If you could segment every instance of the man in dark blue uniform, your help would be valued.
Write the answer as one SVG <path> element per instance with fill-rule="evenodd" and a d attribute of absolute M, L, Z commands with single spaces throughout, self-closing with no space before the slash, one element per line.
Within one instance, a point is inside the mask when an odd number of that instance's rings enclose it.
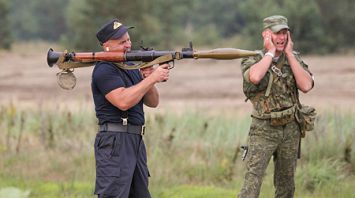
<path fill-rule="evenodd" d="M 143 104 L 149 107 L 157 107 L 159 100 L 159 94 L 155 84 L 169 79 L 169 64 L 164 64 L 154 68 L 152 67 L 143 69 L 129 70 L 123 70 L 113 63 L 109 62 L 98 62 L 95 66 L 92 76 L 92 90 L 96 113 L 99 124 L 99 131 L 95 140 L 96 178 L 95 194 L 100 198 L 151 198 L 148 188 L 148 179 L 149 175 L 145 145 L 142 137 L 144 133 L 144 125 L 145 121 L 144 117 Z M 131 41 L 128 32 L 129 27 L 122 24 L 115 18 L 100 28 L 96 36 L 105 51 L 113 52 L 117 51 L 124 52 L 131 50 Z"/>

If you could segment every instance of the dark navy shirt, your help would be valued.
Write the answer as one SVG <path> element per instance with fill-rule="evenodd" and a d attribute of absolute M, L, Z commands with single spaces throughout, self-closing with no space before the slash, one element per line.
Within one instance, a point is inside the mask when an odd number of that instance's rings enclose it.
<path fill-rule="evenodd" d="M 124 113 L 119 109 L 110 103 L 104 96 L 116 88 L 123 87 L 129 87 L 139 83 L 142 79 L 141 75 L 139 70 L 127 70 L 119 69 L 115 64 L 107 62 L 98 62 L 95 66 L 92 75 L 92 84 L 91 84 L 94 102 L 95 106 L 96 116 L 98 119 L 100 125 L 107 122 L 122 123 L 122 117 L 124 117 Z M 139 103 L 132 107 L 128 111 L 128 123 L 136 125 L 143 125 L 145 121 L 144 119 L 143 104 L 143 99 Z"/>

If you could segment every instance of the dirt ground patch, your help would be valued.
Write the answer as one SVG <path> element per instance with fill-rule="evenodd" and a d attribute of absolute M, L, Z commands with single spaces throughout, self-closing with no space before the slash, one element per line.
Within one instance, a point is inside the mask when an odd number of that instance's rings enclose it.
<path fill-rule="evenodd" d="M 242 78 L 240 70 L 240 60 L 221 61 L 213 60 L 183 60 L 175 62 L 175 68 L 171 70 L 169 82 L 158 84 L 161 100 L 159 110 L 178 111 L 184 109 L 195 109 L 205 111 L 232 112 L 244 112 L 251 109 L 251 104 L 244 102 L 245 97 L 242 91 Z M 46 63 L 46 56 L 49 46 L 41 44 L 35 47 L 31 46 L 25 46 L 16 53 L 10 52 L 0 51 L 0 104 L 7 104 L 12 102 L 18 105 L 29 105 L 46 103 L 51 104 L 61 104 L 74 105 L 86 103 L 92 108 L 92 99 L 90 88 L 92 67 L 76 69 L 77 85 L 72 91 L 62 90 L 57 84 L 56 79 L 57 67 L 49 68 Z M 354 109 L 355 89 L 355 56 L 338 56 L 333 55 L 329 56 L 303 56 L 304 60 L 310 67 L 315 76 L 315 88 L 307 94 L 301 94 L 301 99 L 303 103 L 315 106 L 320 109 Z"/>

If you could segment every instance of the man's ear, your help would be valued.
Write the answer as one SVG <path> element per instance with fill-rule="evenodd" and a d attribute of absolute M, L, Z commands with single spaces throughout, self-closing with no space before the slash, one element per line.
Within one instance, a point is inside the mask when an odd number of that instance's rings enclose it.
<path fill-rule="evenodd" d="M 102 44 L 102 46 L 104 50 L 105 51 L 109 51 L 109 47 L 107 43 L 108 42 L 106 42 Z"/>

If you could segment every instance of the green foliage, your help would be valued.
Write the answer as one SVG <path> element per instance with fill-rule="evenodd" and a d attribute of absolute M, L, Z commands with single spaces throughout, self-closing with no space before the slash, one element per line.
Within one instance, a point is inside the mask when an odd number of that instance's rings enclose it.
<path fill-rule="evenodd" d="M 112 19 L 117 18 L 124 22 L 127 25 L 133 26 L 144 29 L 147 26 L 142 22 L 145 22 L 144 15 L 145 17 L 145 3 L 141 2 L 126 0 L 117 1 L 115 0 L 108 0 L 104 1 L 98 0 L 78 0 L 80 1 L 69 0 L 72 6 L 68 7 L 67 14 L 68 25 L 70 30 L 64 39 L 66 44 L 74 49 L 87 50 L 100 49 L 99 44 L 96 38 L 96 33 L 102 25 Z M 140 31 L 132 30 L 131 36 L 136 39 L 133 41 L 140 41 L 141 35 Z M 141 13 L 143 14 L 136 14 Z"/>
<path fill-rule="evenodd" d="M 224 0 L 223 3 L 213 0 L 206 0 L 202 1 L 197 1 L 195 6 L 196 14 L 194 14 L 192 18 L 196 26 L 197 30 L 201 27 L 212 24 L 216 26 L 219 32 L 221 37 L 228 37 L 232 36 L 241 31 L 243 25 L 243 19 L 240 13 L 240 1 L 232 0 Z"/>
<path fill-rule="evenodd" d="M 41 39 L 60 42 L 69 50 L 83 50 L 88 51 L 101 50 L 95 35 L 97 31 L 104 23 L 113 18 L 118 18 L 128 25 L 135 26 L 135 29 L 130 30 L 134 49 L 140 48 L 142 40 L 144 46 L 153 47 L 158 50 L 169 49 L 175 49 L 185 45 L 190 41 L 201 47 L 220 47 L 227 44 L 231 47 L 250 49 L 260 49 L 262 45 L 261 35 L 262 27 L 262 19 L 267 16 L 281 14 L 288 17 L 296 50 L 306 53 L 316 53 L 321 54 L 339 52 L 345 52 L 352 49 L 355 43 L 353 37 L 355 30 L 353 23 L 355 19 L 355 3 L 351 0 L 340 0 L 335 3 L 329 0 L 301 0 L 297 1 L 289 0 L 225 0 L 221 2 L 213 0 L 181 0 L 177 1 L 171 0 L 144 0 L 140 1 L 120 0 L 108 0 L 104 1 L 96 0 L 35 0 L 31 1 L 19 0 L 8 1 L 2 0 L 0 2 L 1 15 L 0 23 L 10 24 L 10 28 L 2 27 L 0 34 L 5 34 L 1 41 L 8 47 L 11 40 L 3 38 L 9 38 L 10 30 L 15 40 Z M 11 7 L 10 12 L 6 11 L 6 4 Z"/>
<path fill-rule="evenodd" d="M 262 41 L 261 36 L 262 28 L 262 19 L 268 16 L 278 14 L 286 16 L 292 33 L 292 38 L 295 44 L 295 48 L 305 53 L 314 52 L 321 53 L 328 50 L 323 44 L 324 38 L 323 28 L 321 25 L 321 18 L 317 4 L 312 0 L 302 0 L 298 1 L 288 0 L 284 1 L 272 0 L 260 1 L 262 0 L 249 0 L 251 1 L 246 1 L 241 5 L 243 14 L 241 14 L 245 17 L 246 25 L 243 30 L 243 34 L 252 49 L 258 49 L 262 47 Z"/>
<path fill-rule="evenodd" d="M 302 152 L 306 154 L 302 155 L 309 161 L 315 162 L 322 159 L 345 160 L 345 154 L 347 149 L 350 149 L 352 155 L 354 155 L 355 151 L 352 147 L 354 147 L 355 141 L 355 132 L 354 114 L 349 112 L 325 112 L 320 115 L 316 121 L 316 126 L 315 130 L 309 133 L 304 140 Z"/>
<path fill-rule="evenodd" d="M 12 41 L 9 16 L 10 11 L 9 6 L 9 2 L 6 0 L 0 0 L 0 48 L 6 49 L 10 49 Z"/>
<path fill-rule="evenodd" d="M 323 53 L 329 51 L 324 44 L 324 32 L 323 28 L 320 24 L 322 23 L 321 17 L 318 6 L 314 1 L 304 0 L 295 1 L 289 0 L 284 3 L 284 9 L 288 11 L 284 14 L 288 17 L 292 34 L 291 36 L 295 43 L 295 49 L 300 51 L 303 53 L 309 53 L 314 52 Z"/>
<path fill-rule="evenodd" d="M 97 21 L 99 17 L 101 19 L 105 16 L 87 16 L 92 13 L 92 9 L 89 5 L 94 6 L 90 4 L 87 4 L 87 0 L 69 0 L 69 4 L 72 6 L 67 7 L 67 12 L 66 10 L 67 15 L 68 27 L 69 31 L 66 34 L 62 39 L 62 41 L 67 48 L 75 50 L 89 50 L 99 49 L 99 44 L 97 40 L 95 35 L 97 30 L 100 26 Z"/>
<path fill-rule="evenodd" d="M 278 11 L 281 10 L 275 0 L 251 0 L 249 1 L 242 1 L 240 7 L 241 15 L 243 16 L 246 26 L 242 30 L 243 40 L 246 44 L 243 45 L 249 46 L 250 49 L 260 49 L 262 46 L 261 34 L 262 30 L 262 19 L 270 15 L 277 14 L 282 14 Z"/>
<path fill-rule="evenodd" d="M 151 11 L 150 13 L 151 17 L 156 19 L 154 20 L 158 22 L 156 25 L 160 28 L 155 32 L 146 32 L 144 35 L 144 39 L 150 35 L 153 36 L 154 39 L 152 43 L 147 43 L 150 45 L 157 46 L 161 48 L 166 48 L 173 49 L 176 45 L 180 46 L 182 45 L 186 46 L 188 42 L 192 40 L 193 38 L 191 26 L 192 23 L 190 11 L 194 9 L 196 1 L 184 0 L 179 0 L 179 3 L 173 0 L 155 0 L 148 6 L 147 10 Z"/>
<path fill-rule="evenodd" d="M 355 43 L 355 39 L 348 39 L 355 36 L 355 29 L 353 25 L 355 20 L 355 15 L 354 8 L 355 10 L 355 5 L 354 1 L 350 0 L 340 0 L 335 3 L 330 0 L 314 0 L 317 2 L 322 19 L 322 25 L 324 28 L 325 36 L 326 40 L 324 44 L 328 47 L 330 52 L 342 50 L 350 47 L 351 49 Z"/>
<path fill-rule="evenodd" d="M 22 191 L 20 189 L 13 187 L 6 187 L 8 188 L 4 188 L 0 189 L 0 198 L 28 198 L 30 194 L 30 190 Z"/>
<path fill-rule="evenodd" d="M 345 178 L 345 174 L 341 172 L 344 170 L 344 165 L 342 162 L 326 159 L 321 159 L 313 163 L 303 164 L 301 166 L 303 171 L 298 171 L 297 173 L 298 181 L 302 184 L 298 185 L 303 188 L 307 191 L 312 192 L 322 187 L 327 187 L 331 186 L 336 183 L 341 182 Z"/>
<path fill-rule="evenodd" d="M 12 33 L 16 39 L 24 40 L 35 39 L 41 39 L 49 41 L 58 41 L 63 34 L 67 31 L 67 24 L 65 16 L 65 10 L 68 5 L 68 0 L 36 0 L 32 1 L 20 0 L 14 0 L 10 2 L 11 6 L 11 15 L 10 13 L 11 21 Z"/>
<path fill-rule="evenodd" d="M 169 189 L 163 190 L 162 191 L 162 192 L 157 193 L 156 197 L 167 198 L 220 198 L 233 197 L 237 194 L 232 190 L 228 190 L 216 187 L 200 186 L 187 186 L 183 185 L 183 186 L 174 187 Z"/>
<path fill-rule="evenodd" d="M 83 198 L 94 197 L 92 187 L 89 182 L 72 182 L 70 181 L 66 182 L 54 181 L 56 182 L 45 181 L 41 181 L 34 179 L 28 180 L 24 180 L 17 178 L 7 178 L 0 175 L 0 193 L 3 189 L 5 193 L 11 192 L 18 194 L 18 197 L 12 197 L 7 194 L 7 196 L 0 196 L 0 198 L 49 198 L 47 197 L 54 198 L 66 197 L 69 198 Z M 11 185 L 17 187 L 6 187 Z M 27 190 L 21 190 L 25 188 Z"/>

